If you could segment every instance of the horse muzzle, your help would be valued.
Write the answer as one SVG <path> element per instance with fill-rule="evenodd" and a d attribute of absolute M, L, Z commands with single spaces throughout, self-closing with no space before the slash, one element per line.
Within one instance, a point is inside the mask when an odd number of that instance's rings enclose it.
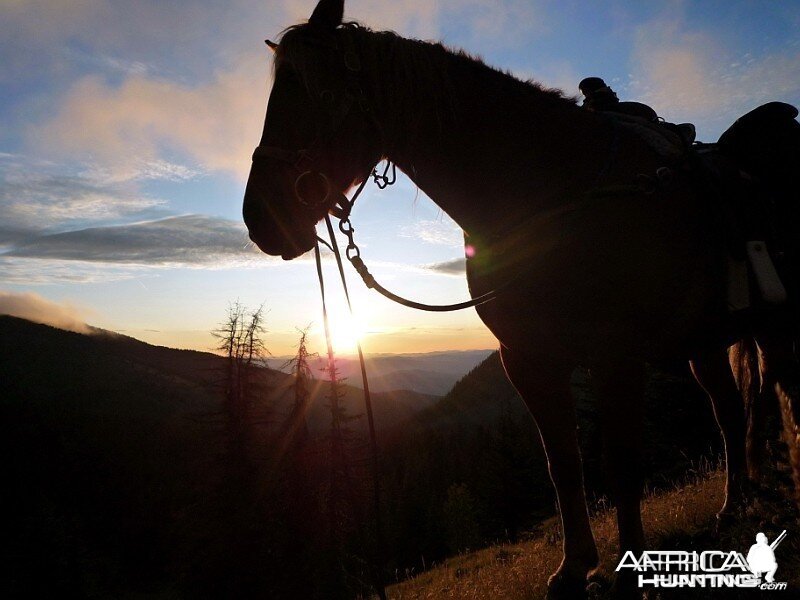
<path fill-rule="evenodd" d="M 249 198 L 246 194 L 243 209 L 244 221 L 248 229 L 249 236 L 262 252 L 272 256 L 280 256 L 285 260 L 290 260 L 299 256 L 312 249 L 316 238 L 314 223 L 300 215 L 293 215 L 277 209 L 265 202 Z"/>

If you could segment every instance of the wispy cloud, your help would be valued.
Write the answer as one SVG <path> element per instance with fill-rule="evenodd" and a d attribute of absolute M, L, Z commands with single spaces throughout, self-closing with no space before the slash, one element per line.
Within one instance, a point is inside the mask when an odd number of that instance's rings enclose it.
<path fill-rule="evenodd" d="M 0 315 L 4 314 L 26 319 L 35 322 L 47 324 L 59 328 L 82 333 L 88 333 L 90 329 L 83 320 L 87 312 L 67 303 L 55 303 L 37 294 L 31 293 L 13 293 L 0 290 Z"/>
<path fill-rule="evenodd" d="M 632 95 L 650 104 L 669 121 L 707 121 L 718 133 L 742 114 L 762 103 L 773 100 L 795 101 L 800 94 L 800 51 L 795 47 L 788 46 L 784 51 L 759 54 L 735 53 L 709 32 L 692 29 L 683 16 L 681 4 L 667 13 L 637 28 L 635 45 L 632 53 L 634 68 L 628 87 Z"/>
<path fill-rule="evenodd" d="M 127 60 L 114 55 L 102 54 L 92 54 L 80 49 L 68 48 L 66 51 L 67 55 L 87 64 L 88 66 L 108 71 L 125 75 L 145 75 L 149 74 L 154 70 L 153 66 L 138 60 Z"/>
<path fill-rule="evenodd" d="M 151 216 L 165 204 L 162 200 L 142 194 L 133 185 L 109 180 L 100 174 L 73 174 L 55 168 L 52 164 L 28 160 L 24 157 L 8 155 L 0 159 L 0 236 L 0 244 L 15 242 L 26 237 L 65 228 L 85 226 L 91 223 L 125 218 Z"/>
<path fill-rule="evenodd" d="M 161 266 L 214 267 L 245 266 L 249 264 L 263 265 L 267 259 L 248 239 L 245 228 L 241 223 L 203 215 L 188 215 L 120 226 L 95 227 L 49 235 L 45 235 L 17 245 L 5 253 L 5 257 L 19 257 L 106 263 L 116 263 Z"/>
<path fill-rule="evenodd" d="M 410 225 L 405 225 L 400 228 L 399 235 L 406 238 L 416 239 L 429 244 L 453 247 L 463 247 L 463 232 L 457 224 L 448 217 L 442 217 L 442 219 L 434 220 L 420 220 Z"/>
<path fill-rule="evenodd" d="M 138 160 L 132 157 L 126 166 L 115 166 L 111 168 L 107 165 L 90 164 L 82 174 L 86 178 L 104 184 L 110 184 L 127 182 L 158 181 L 183 182 L 200 176 L 204 173 L 199 169 L 182 164 L 175 163 L 162 159 Z"/>
<path fill-rule="evenodd" d="M 428 264 L 422 266 L 423 269 L 447 275 L 460 276 L 464 275 L 466 267 L 466 258 L 455 258 L 447 261 Z"/>
<path fill-rule="evenodd" d="M 44 260 L 36 258 L 11 257 L 0 254 L 0 280 L 5 284 L 22 286 L 64 284 L 82 284 L 105 283 L 129 280 L 145 275 L 152 274 L 152 267 L 139 265 L 112 264 L 59 260 Z"/>

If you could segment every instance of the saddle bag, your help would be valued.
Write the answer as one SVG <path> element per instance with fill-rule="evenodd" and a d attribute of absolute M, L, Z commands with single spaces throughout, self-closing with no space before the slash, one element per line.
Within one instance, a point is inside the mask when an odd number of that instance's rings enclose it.
<path fill-rule="evenodd" d="M 729 159 L 739 172 L 744 189 L 748 189 L 746 200 L 739 197 L 739 218 L 753 227 L 747 236 L 747 256 L 763 300 L 769 303 L 780 303 L 788 297 L 797 300 L 797 289 L 800 282 L 800 150 L 800 124 L 796 120 L 798 109 L 786 103 L 770 102 L 751 111 L 738 119 L 719 139 L 716 149 L 723 157 Z M 737 194 L 732 194 L 735 203 Z"/>

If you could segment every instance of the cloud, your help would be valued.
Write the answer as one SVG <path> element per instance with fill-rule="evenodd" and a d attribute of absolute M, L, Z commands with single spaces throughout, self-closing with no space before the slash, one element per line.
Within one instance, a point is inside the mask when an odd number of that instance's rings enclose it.
<path fill-rule="evenodd" d="M 58 74 L 57 92 L 24 111 L 28 122 L 23 135 L 32 151 L 54 158 L 90 161 L 115 174 L 115 179 L 133 179 L 139 171 L 138 163 L 153 163 L 178 154 L 208 170 L 227 173 L 243 179 L 248 172 L 252 150 L 261 136 L 271 61 L 262 40 L 291 24 L 308 18 L 315 2 L 290 0 L 254 4 L 248 0 L 227 2 L 167 3 L 146 2 L 114 3 L 107 0 L 82 0 L 54 4 L 45 0 L 17 0 L 4 7 L 4 17 L 0 22 L 0 54 L 10 59 L 0 63 L 0 81 L 18 82 L 23 79 L 40 78 L 43 71 Z M 348 2 L 347 13 L 381 29 L 394 28 L 408 35 L 433 36 L 436 32 L 435 3 L 419 0 L 401 0 L 378 7 L 368 1 Z M 136 172 L 131 172 L 131 162 L 137 163 Z"/>
<path fill-rule="evenodd" d="M 60 7 L 51 11 L 43 0 L 12 2 L 6 25 L 0 27 L 0 32 L 9 34 L 0 47 L 4 55 L 22 55 L 28 38 L 34 38 L 40 62 L 55 54 L 62 63 L 52 69 L 62 75 L 61 92 L 38 110 L 42 113 L 28 124 L 23 134 L 31 150 L 60 160 L 67 159 L 94 162 L 119 180 L 154 175 L 141 164 L 158 164 L 166 159 L 196 163 L 205 170 L 223 172 L 244 180 L 249 169 L 251 152 L 259 139 L 263 121 L 270 62 L 260 41 L 267 35 L 275 35 L 287 25 L 307 19 L 315 3 L 309 0 L 286 0 L 270 4 L 270 10 L 237 0 L 229 6 L 202 2 L 190 6 L 148 2 L 115 4 L 105 0 L 77 0 L 73 12 Z M 476 0 L 465 3 L 453 1 L 404 0 L 376 5 L 365 0 L 347 2 L 346 14 L 377 29 L 393 29 L 409 37 L 440 38 L 442 23 L 464 23 L 477 37 L 495 44 L 530 35 L 532 24 L 541 23 L 538 6 L 522 0 L 506 0 L 488 7 Z M 42 70 L 19 64 L 7 79 Z M 125 28 L 107 26 L 111 23 L 125 23 Z M 214 35 L 191 35 L 211 31 Z"/>
<path fill-rule="evenodd" d="M 77 70 L 97 70 L 115 76 L 144 71 L 166 73 L 173 77 L 193 79 L 207 75 L 210 70 L 227 65 L 242 49 L 256 48 L 265 31 L 289 24 L 280 2 L 254 2 L 246 0 L 178 2 L 94 0 L 71 0 L 67 3 L 48 0 L 3 0 L 2 5 L 3 17 L 0 21 L 0 53 L 6 60 L 0 62 L 0 80 L 15 84 L 44 77 L 62 82 Z"/>
<path fill-rule="evenodd" d="M 118 179 L 141 178 L 141 165 L 164 165 L 164 157 L 176 153 L 198 163 L 207 170 L 228 172 L 243 179 L 249 170 L 251 153 L 260 136 L 265 104 L 264 84 L 268 79 L 268 61 L 260 52 L 245 58 L 232 70 L 220 70 L 206 83 L 190 84 L 142 75 L 129 76 L 119 85 L 93 75 L 81 78 L 69 90 L 54 117 L 27 129 L 27 138 L 29 145 L 59 159 L 82 159 L 97 164 Z"/>
<path fill-rule="evenodd" d="M 466 263 L 466 259 L 462 257 L 463 258 L 457 258 L 446 261 L 424 265 L 422 267 L 423 269 L 436 272 L 447 275 L 461 276 L 465 273 Z"/>
<path fill-rule="evenodd" d="M 800 94 L 800 52 L 790 46 L 785 51 L 755 55 L 750 53 L 736 54 L 709 33 L 693 30 L 686 24 L 682 14 L 667 14 L 637 28 L 632 58 L 634 70 L 627 88 L 632 96 L 652 105 L 660 115 L 671 121 L 706 121 L 717 135 L 738 117 L 761 104 L 773 100 L 796 102 Z"/>
<path fill-rule="evenodd" d="M 400 228 L 399 235 L 402 237 L 416 239 L 430 244 L 454 247 L 462 247 L 464 243 L 463 232 L 454 221 L 448 217 L 443 217 L 442 219 L 436 220 L 420 220 L 411 225 L 405 225 Z"/>
<path fill-rule="evenodd" d="M 93 222 L 135 217 L 153 216 L 163 207 L 164 201 L 140 193 L 135 186 L 122 182 L 115 182 L 101 173 L 74 174 L 55 169 L 52 164 L 28 160 L 23 156 L 8 155 L 0 158 L 0 245 L 17 242 L 33 235 L 38 235 L 66 227 L 85 226 Z M 165 172 L 177 167 L 155 164 L 148 168 Z"/>
<path fill-rule="evenodd" d="M 249 264 L 263 265 L 266 259 L 248 239 L 245 227 L 240 223 L 229 220 L 202 215 L 188 215 L 120 226 L 96 227 L 42 236 L 15 246 L 2 256 L 107 263 L 177 267 L 214 267 L 245 266 Z"/>
<path fill-rule="evenodd" d="M 89 166 L 82 175 L 103 184 L 108 184 L 145 181 L 160 181 L 181 182 L 190 180 L 202 175 L 200 170 L 181 164 L 174 163 L 158 158 L 145 160 L 133 158 L 122 168 L 109 168 L 105 166 L 94 164 Z"/>
<path fill-rule="evenodd" d="M 10 257 L 0 254 L 0 281 L 6 284 L 23 286 L 61 284 L 76 284 L 105 283 L 128 280 L 150 274 L 151 267 L 139 265 L 106 264 L 75 261 L 45 260 L 34 258 Z"/>
<path fill-rule="evenodd" d="M 83 320 L 86 311 L 65 303 L 60 304 L 48 300 L 39 295 L 32 293 L 17 293 L 0 291 L 0 313 L 30 320 L 39 323 L 47 324 L 59 328 L 80 333 L 89 333 L 90 329 Z"/>

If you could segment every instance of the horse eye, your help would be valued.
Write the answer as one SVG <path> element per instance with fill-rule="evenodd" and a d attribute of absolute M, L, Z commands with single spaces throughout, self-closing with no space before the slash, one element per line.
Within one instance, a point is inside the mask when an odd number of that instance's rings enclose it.
<path fill-rule="evenodd" d="M 323 102 L 327 104 L 332 104 L 334 100 L 334 95 L 332 91 L 328 90 L 324 90 L 320 93 L 320 97 Z"/>

